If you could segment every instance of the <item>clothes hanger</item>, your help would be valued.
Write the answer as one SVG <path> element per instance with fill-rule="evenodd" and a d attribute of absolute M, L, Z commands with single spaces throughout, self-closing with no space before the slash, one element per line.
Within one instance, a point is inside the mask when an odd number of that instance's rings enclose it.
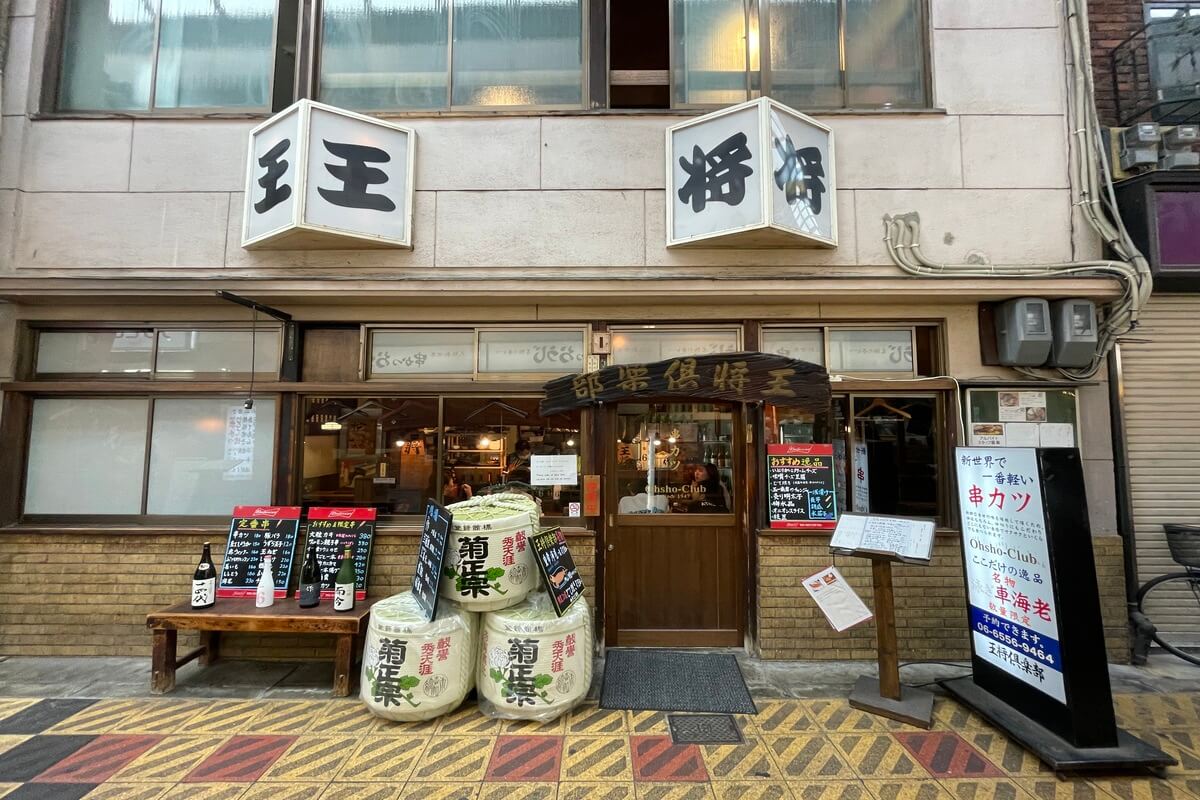
<path fill-rule="evenodd" d="M 884 398 L 876 397 L 868 406 L 861 411 L 855 414 L 855 418 L 866 417 L 872 410 L 879 408 L 896 415 L 906 420 L 913 419 L 911 414 L 888 403 Z"/>

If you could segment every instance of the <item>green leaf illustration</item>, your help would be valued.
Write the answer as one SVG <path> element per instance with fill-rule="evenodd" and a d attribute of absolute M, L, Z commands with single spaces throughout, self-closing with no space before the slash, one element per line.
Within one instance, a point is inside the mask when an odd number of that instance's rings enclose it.
<path fill-rule="evenodd" d="M 403 690 L 409 690 L 418 686 L 421 682 L 419 677 L 415 676 L 402 676 L 398 682 L 399 688 Z"/>
<path fill-rule="evenodd" d="M 534 684 L 535 688 L 540 689 L 550 685 L 554 681 L 553 676 L 546 674 L 539 674 L 534 677 Z"/>
<path fill-rule="evenodd" d="M 457 572 L 454 566 L 448 565 L 444 565 L 442 569 L 443 576 L 449 578 L 453 578 L 457 577 Z"/>
<path fill-rule="evenodd" d="M 489 672 L 490 677 L 496 682 L 500 683 L 504 681 L 504 677 L 503 673 L 499 669 L 491 668 Z"/>
<path fill-rule="evenodd" d="M 500 567 L 491 567 L 486 572 L 486 577 L 489 582 L 497 580 L 505 574 L 505 570 Z"/>

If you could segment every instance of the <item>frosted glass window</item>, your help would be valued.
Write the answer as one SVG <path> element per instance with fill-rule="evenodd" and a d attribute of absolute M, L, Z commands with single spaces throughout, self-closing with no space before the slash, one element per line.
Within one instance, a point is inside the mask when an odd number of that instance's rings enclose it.
<path fill-rule="evenodd" d="M 70 398 L 42 398 L 33 400 L 24 510 L 28 514 L 139 514 L 141 506 L 148 407 L 148 400 L 141 398 L 83 399 Z"/>
<path fill-rule="evenodd" d="M 275 0 L 67 0 L 58 106 L 62 110 L 149 110 L 155 108 L 266 108 L 269 104 L 274 55 Z"/>
<path fill-rule="evenodd" d="M 800 109 L 815 107 L 839 107 L 844 104 L 840 65 L 839 4 L 836 0 L 771 0 L 769 7 L 769 42 L 771 95 L 782 102 Z"/>
<path fill-rule="evenodd" d="M 377 330 L 372 333 L 369 366 L 369 376 L 401 374 L 473 374 L 475 358 L 475 332 L 471 330 L 441 329 L 417 330 Z"/>
<path fill-rule="evenodd" d="M 677 357 L 703 355 L 738 351 L 740 347 L 740 332 L 737 328 L 722 329 L 680 330 L 661 329 L 641 330 L 619 329 L 613 331 L 611 364 L 630 364 L 649 363 Z"/>
<path fill-rule="evenodd" d="M 742 102 L 748 99 L 747 64 L 747 18 L 743 0 L 673 0 L 673 61 L 672 65 L 674 105 L 724 105 Z"/>
<path fill-rule="evenodd" d="M 924 19 L 921 9 L 921 0 L 846 0 L 845 55 L 847 78 L 847 105 L 854 108 L 905 107 L 921 106 L 925 101 L 925 72 Z"/>
<path fill-rule="evenodd" d="M 449 6 L 447 0 L 377 0 L 368 4 L 358 0 L 324 0 L 321 50 L 320 98 L 325 102 L 350 109 L 418 109 L 445 108 L 449 96 L 448 67 Z"/>
<path fill-rule="evenodd" d="M 102 330 L 98 331 L 43 331 L 38 334 L 37 347 L 36 372 L 41 375 L 68 374 L 126 376 L 148 375 L 152 368 L 154 337 L 153 331 L 129 330 Z"/>
<path fill-rule="evenodd" d="M 823 331 L 811 329 L 763 328 L 762 333 L 762 351 L 816 364 L 824 364 Z"/>
<path fill-rule="evenodd" d="M 271 502 L 272 474 L 275 448 L 276 404 L 272 398 L 256 398 L 253 410 L 244 409 L 242 398 L 188 398 L 184 399 L 156 399 L 154 406 L 148 496 L 146 513 L 170 515 L 228 515 L 235 505 L 264 504 Z"/>
<path fill-rule="evenodd" d="M 914 372 L 912 331 L 907 329 L 897 330 L 829 330 L 829 367 L 830 372 L 847 371 L 872 372 L 901 372 L 910 374 Z"/>
<path fill-rule="evenodd" d="M 479 373 L 527 373 L 570 374 L 584 371 L 585 361 L 584 333 L 580 330 L 569 331 L 523 330 L 486 330 L 479 333 Z"/>
<path fill-rule="evenodd" d="M 582 105 L 582 0 L 454 0 L 452 105 L 483 106 Z"/>
<path fill-rule="evenodd" d="M 251 331 L 191 330 L 169 330 L 158 332 L 158 356 L 156 372 L 159 377 L 188 378 L 204 377 L 213 378 L 248 376 L 251 372 Z M 280 363 L 280 333 L 276 330 L 258 331 L 254 338 L 254 374 L 261 376 L 277 376 Z"/>

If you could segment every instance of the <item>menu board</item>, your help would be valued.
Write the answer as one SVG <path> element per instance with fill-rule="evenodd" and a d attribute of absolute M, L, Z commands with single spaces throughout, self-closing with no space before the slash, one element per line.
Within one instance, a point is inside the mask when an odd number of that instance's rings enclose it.
<path fill-rule="evenodd" d="M 365 600 L 370 559 L 376 516 L 375 508 L 354 508 L 314 507 L 308 510 L 308 527 L 304 555 L 306 559 L 310 543 L 316 545 L 319 577 L 322 599 L 332 599 L 334 595 L 333 581 L 338 571 L 345 548 L 350 546 L 355 570 L 355 596 L 357 600 Z"/>
<path fill-rule="evenodd" d="M 831 444 L 767 444 L 767 480 L 769 524 L 772 529 L 797 529 L 834 530 L 838 515 L 837 500 L 835 490 L 833 448 Z"/>
<path fill-rule="evenodd" d="M 412 583 L 412 594 L 425 613 L 427 621 L 432 621 L 436 614 L 443 563 L 452 522 L 452 513 L 432 500 L 428 500 Z"/>
<path fill-rule="evenodd" d="M 225 550 L 217 593 L 218 598 L 254 597 L 260 577 L 263 555 L 272 554 L 272 570 L 276 598 L 286 598 L 290 579 L 301 509 L 296 507 L 239 506 L 234 509 Z"/>
<path fill-rule="evenodd" d="M 530 539 L 535 556 L 557 616 L 561 617 L 583 594 L 584 586 L 561 528 L 543 529 Z"/>

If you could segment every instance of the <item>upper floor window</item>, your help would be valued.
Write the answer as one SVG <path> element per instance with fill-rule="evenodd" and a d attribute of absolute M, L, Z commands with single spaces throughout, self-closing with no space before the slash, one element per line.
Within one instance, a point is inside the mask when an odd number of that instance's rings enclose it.
<path fill-rule="evenodd" d="M 367 4 L 358 0 L 324 0 L 320 58 L 319 100 L 358 110 L 409 110 L 500 107 L 579 108 L 583 103 L 583 0 L 376 0 Z"/>
<path fill-rule="evenodd" d="M 58 85 L 58 109 L 66 111 L 141 111 L 201 108 L 209 110 L 270 110 L 275 51 L 276 0 L 67 0 L 64 18 L 61 72 Z"/>
<path fill-rule="evenodd" d="M 259 379 L 275 379 L 279 376 L 281 357 L 281 330 L 277 327 L 265 327 L 254 331 L 242 329 L 187 329 L 173 328 L 40 330 L 37 337 L 35 375 L 43 380 L 82 377 L 217 380 L 243 380 L 253 374 Z"/>

